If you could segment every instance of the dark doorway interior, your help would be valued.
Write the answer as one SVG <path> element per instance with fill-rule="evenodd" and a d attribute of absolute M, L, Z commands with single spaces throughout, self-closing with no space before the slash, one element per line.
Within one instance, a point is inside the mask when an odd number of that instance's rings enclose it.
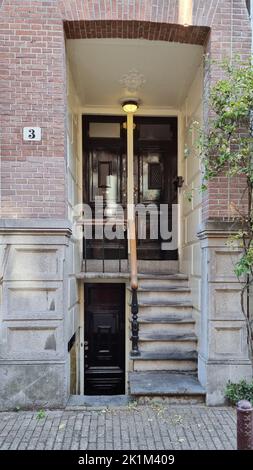
<path fill-rule="evenodd" d="M 85 352 L 84 363 L 85 367 L 84 374 L 84 395 L 113 395 L 125 393 L 125 284 L 97 283 L 92 284 L 86 284 L 85 289 Z"/>

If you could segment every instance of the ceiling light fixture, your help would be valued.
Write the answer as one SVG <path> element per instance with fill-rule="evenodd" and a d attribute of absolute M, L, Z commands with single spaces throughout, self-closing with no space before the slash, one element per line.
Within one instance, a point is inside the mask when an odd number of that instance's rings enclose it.
<path fill-rule="evenodd" d="M 128 113 L 135 113 L 137 110 L 139 106 L 138 100 L 132 99 L 127 99 L 129 100 L 124 100 L 122 103 L 122 107 L 125 112 Z"/>

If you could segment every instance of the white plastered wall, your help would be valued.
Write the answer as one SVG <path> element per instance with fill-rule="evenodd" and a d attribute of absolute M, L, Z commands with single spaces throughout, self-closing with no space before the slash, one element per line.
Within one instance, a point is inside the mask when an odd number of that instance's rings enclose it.
<path fill-rule="evenodd" d="M 201 179 L 201 172 L 200 161 L 196 154 L 197 152 L 196 146 L 197 130 L 193 125 L 194 121 L 202 123 L 203 103 L 203 66 L 201 64 L 189 89 L 182 111 L 182 119 L 183 131 L 181 135 L 183 136 L 185 152 L 181 152 L 181 159 L 180 166 L 184 179 L 184 187 L 181 196 L 181 243 L 180 271 L 187 274 L 189 277 L 195 316 L 197 333 L 199 333 L 201 301 L 201 254 L 200 243 L 197 237 L 198 228 L 201 221 L 201 204 L 202 196 L 200 191 Z M 191 193 L 191 200 L 187 199 Z"/>
<path fill-rule="evenodd" d="M 67 184 L 68 191 L 67 195 L 68 211 L 68 218 L 73 224 L 74 208 L 75 206 L 82 203 L 82 117 L 79 111 L 79 103 L 78 96 L 76 92 L 71 72 L 68 62 L 67 63 L 67 158 L 66 162 Z M 82 289 L 75 277 L 76 274 L 80 272 L 82 263 L 82 240 L 75 240 L 72 236 L 69 246 L 66 258 L 68 278 L 67 279 L 68 305 L 68 316 L 66 324 L 66 329 L 67 343 L 76 333 L 76 351 L 79 352 L 79 344 L 81 333 L 80 329 L 81 323 L 80 307 L 82 304 Z M 80 362 L 77 356 L 77 392 L 80 388 L 80 381 L 79 372 Z"/>

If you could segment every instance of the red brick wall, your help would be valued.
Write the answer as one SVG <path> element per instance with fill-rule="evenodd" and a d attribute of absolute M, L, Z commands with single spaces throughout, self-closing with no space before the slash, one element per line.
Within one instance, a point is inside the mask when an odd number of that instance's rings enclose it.
<path fill-rule="evenodd" d="M 227 0 L 217 1 L 212 0 L 212 4 L 213 10 L 210 39 L 206 49 L 212 60 L 220 61 L 224 58 L 232 58 L 236 55 L 240 56 L 243 60 L 248 58 L 251 50 L 251 36 L 250 23 L 245 0 Z M 229 179 L 221 175 L 210 183 L 208 191 L 204 194 L 203 215 L 203 219 L 213 219 L 220 218 L 225 219 L 239 215 L 233 209 L 233 205 L 243 210 L 246 204 L 244 195 L 245 183 L 244 178 L 235 178 Z M 222 74 L 220 66 L 212 62 L 209 72 L 205 74 L 205 87 L 204 94 L 206 98 L 206 102 L 204 106 L 206 117 L 208 116 L 208 88 L 220 78 Z"/>
<path fill-rule="evenodd" d="M 207 39 L 209 32 L 209 27 L 197 26 L 190 26 L 187 28 L 181 25 L 170 23 L 157 23 L 138 20 L 139 21 L 131 20 L 120 21 L 114 20 L 99 20 L 93 21 L 89 20 L 85 21 L 74 20 L 74 21 L 64 20 L 64 27 L 67 39 L 94 38 L 122 38 L 156 40 L 182 43 L 189 44 L 204 45 Z"/>
<path fill-rule="evenodd" d="M 1 153 L 2 203 L 2 217 L 55 217 L 62 218 L 66 216 L 65 177 L 64 163 L 65 147 L 64 141 L 65 137 L 64 127 L 65 115 L 65 92 L 64 37 L 61 17 L 55 1 L 4 0 L 1 11 L 1 55 L 3 62 L 2 73 L 3 113 L 1 118 L 2 128 Z M 42 142 L 22 142 L 22 128 L 29 125 L 42 126 Z"/>
<path fill-rule="evenodd" d="M 172 40 L 202 44 L 206 41 L 208 32 L 207 26 L 211 28 L 210 40 L 206 46 L 212 57 L 219 59 L 224 55 L 229 56 L 233 52 L 237 52 L 243 57 L 250 53 L 250 26 L 244 0 L 194 0 L 193 28 L 184 28 L 176 25 L 178 18 L 178 0 L 35 0 L 4 0 L 1 9 L 1 54 L 4 66 L 1 68 L 3 100 L 1 156 L 2 204 L 2 217 L 44 217 L 61 218 L 66 216 L 65 137 L 65 118 L 66 112 L 64 38 L 63 21 L 65 26 L 66 35 L 80 37 L 144 37 L 152 39 Z M 205 197 L 204 211 L 205 217 L 227 217 L 228 195 L 236 202 L 241 196 L 240 184 L 230 185 L 229 192 L 224 192 L 225 182 L 218 180 L 215 186 L 210 185 L 209 193 Z M 42 143 L 24 143 L 22 139 L 22 128 L 27 125 L 37 125 L 42 127 Z M 206 89 L 205 94 L 210 83 L 220 77 L 220 71 L 212 65 L 211 72 L 205 76 Z M 220 196 L 217 201 L 217 187 L 221 188 Z"/>

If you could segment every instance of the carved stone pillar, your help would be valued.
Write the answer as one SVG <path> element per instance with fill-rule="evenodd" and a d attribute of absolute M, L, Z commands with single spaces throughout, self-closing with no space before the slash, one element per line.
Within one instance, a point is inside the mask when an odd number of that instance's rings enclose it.
<path fill-rule="evenodd" d="M 207 405 L 214 405 L 223 404 L 225 400 L 224 395 L 225 386 L 228 380 L 236 382 L 242 379 L 250 380 L 252 376 L 252 366 L 248 352 L 245 320 L 241 310 L 240 297 L 241 286 L 236 277 L 233 268 L 240 254 L 239 250 L 235 250 L 227 245 L 231 224 L 226 222 L 209 222 L 201 228 L 198 234 L 201 241 L 202 261 L 201 312 L 201 324 L 198 373 L 201 384 L 205 387 L 207 394 Z"/>

